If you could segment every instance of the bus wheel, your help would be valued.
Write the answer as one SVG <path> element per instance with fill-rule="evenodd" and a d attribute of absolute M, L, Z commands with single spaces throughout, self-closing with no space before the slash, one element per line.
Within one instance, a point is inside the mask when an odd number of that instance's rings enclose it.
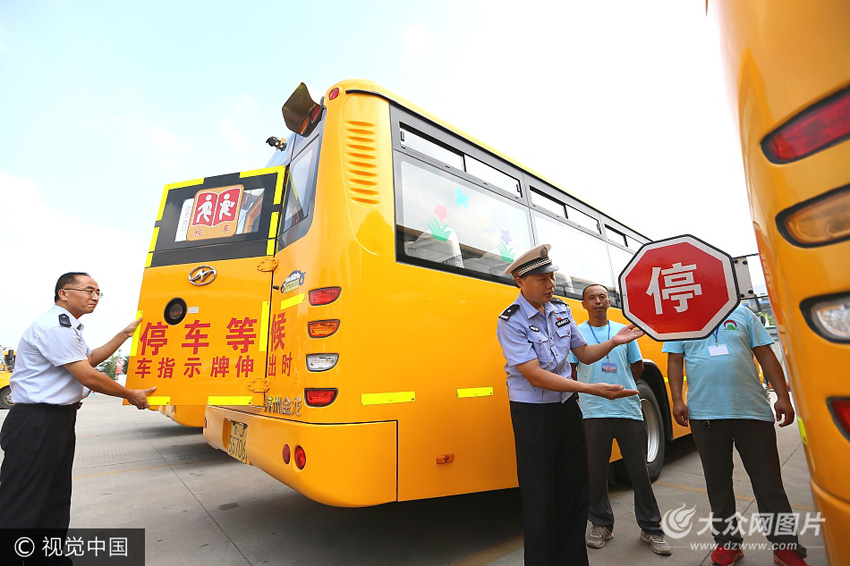
<path fill-rule="evenodd" d="M 665 454 L 665 440 L 664 427 L 660 407 L 656 397 L 649 384 L 642 380 L 638 380 L 637 387 L 639 394 L 643 418 L 648 437 L 647 446 L 647 465 L 651 482 L 655 480 L 660 476 Z"/>
<path fill-rule="evenodd" d="M 13 405 L 11 397 L 11 388 L 8 386 L 4 386 L 0 391 L 0 408 L 6 409 L 10 409 Z"/>

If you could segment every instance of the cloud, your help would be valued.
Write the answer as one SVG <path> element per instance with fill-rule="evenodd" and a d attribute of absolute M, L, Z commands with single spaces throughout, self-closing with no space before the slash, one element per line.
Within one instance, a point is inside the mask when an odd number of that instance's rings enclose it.
<path fill-rule="evenodd" d="M 99 218 L 78 218 L 68 215 L 55 205 L 44 201 L 39 187 L 31 180 L 17 177 L 7 172 L 0 172 L 0 228 L 0 252 L 3 258 L 0 269 L 0 296 L 4 297 L 0 343 L 6 346 L 16 346 L 21 334 L 36 317 L 51 306 L 55 282 L 60 274 L 70 271 L 87 271 L 97 282 L 106 295 L 97 310 L 82 321 L 87 326 L 86 339 L 91 347 L 97 347 L 106 342 L 135 316 L 148 242 L 132 234 L 105 226 Z M 133 209 L 132 200 L 126 199 L 126 212 L 131 215 Z M 82 198 L 69 193 L 66 198 Z M 123 350 L 130 351 L 128 341 Z"/>

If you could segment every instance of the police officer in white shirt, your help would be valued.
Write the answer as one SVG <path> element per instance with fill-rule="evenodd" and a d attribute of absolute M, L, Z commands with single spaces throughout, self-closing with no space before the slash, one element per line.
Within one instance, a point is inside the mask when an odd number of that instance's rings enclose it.
<path fill-rule="evenodd" d="M 599 360 L 618 345 L 628 343 L 644 334 L 633 325 L 624 328 L 600 344 L 588 344 L 577 329 L 569 305 L 554 296 L 556 267 L 547 254 L 551 246 L 542 244 L 521 255 L 505 271 L 513 276 L 520 292 L 515 302 L 499 315 L 497 334 L 506 362 L 507 386 L 515 441 L 518 481 L 523 504 L 524 558 L 526 566 L 562 565 L 579 566 L 588 564 L 584 535 L 588 514 L 588 476 L 586 443 L 581 414 L 574 393 L 580 392 L 612 399 L 635 395 L 639 391 L 624 389 L 622 385 L 603 383 L 584 384 L 572 379 L 568 355 L 571 350 L 581 362 L 589 364 Z"/>
<path fill-rule="evenodd" d="M 0 432 L 0 447 L 5 453 L 0 474 L 0 529 L 55 529 L 67 532 L 70 518 L 71 490 L 71 472 L 75 448 L 75 430 L 76 412 L 82 399 L 92 391 L 126 399 L 140 410 L 149 407 L 147 397 L 156 389 L 134 390 L 126 388 L 94 368 L 109 358 L 134 331 L 142 319 L 131 323 L 106 344 L 94 350 L 89 349 L 83 338 L 80 317 L 93 311 L 102 295 L 96 282 L 85 273 L 74 272 L 61 275 L 55 287 L 55 306 L 40 317 L 24 332 L 18 347 L 15 369 L 10 383 L 14 405 L 7 416 Z"/>

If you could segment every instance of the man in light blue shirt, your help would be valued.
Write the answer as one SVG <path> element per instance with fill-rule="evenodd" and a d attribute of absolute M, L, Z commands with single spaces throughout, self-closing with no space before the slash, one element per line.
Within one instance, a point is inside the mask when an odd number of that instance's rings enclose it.
<path fill-rule="evenodd" d="M 640 539 L 648 544 L 652 551 L 661 555 L 670 555 L 671 551 L 660 525 L 660 512 L 652 488 L 646 461 L 647 438 L 639 398 L 635 396 L 611 400 L 585 395 L 580 401 L 588 448 L 590 498 L 589 517 L 592 524 L 586 543 L 590 548 L 601 548 L 613 537 L 614 515 L 609 500 L 607 479 L 613 439 L 617 440 L 625 466 L 634 490 L 635 514 L 641 530 Z M 580 382 L 589 384 L 604 382 L 619 384 L 628 389 L 636 389 L 636 382 L 643 371 L 643 362 L 637 341 L 615 347 L 602 360 L 589 364 L 582 363 L 571 353 L 569 359 Z M 589 320 L 579 325 L 578 329 L 589 343 L 602 343 L 625 326 L 608 319 L 607 314 L 611 304 L 607 288 L 599 284 L 591 284 L 583 290 L 582 306 L 588 312 Z"/>
<path fill-rule="evenodd" d="M 737 522 L 733 478 L 732 447 L 737 450 L 749 475 L 760 513 L 773 516 L 766 536 L 774 545 L 775 563 L 787 566 L 805 566 L 806 549 L 799 544 L 796 532 L 787 535 L 787 526 L 780 518 L 793 516 L 782 482 L 773 413 L 765 390 L 760 381 L 754 355 L 777 396 L 773 409 L 780 426 L 787 426 L 794 422 L 795 415 L 782 368 L 770 346 L 774 341 L 749 309 L 739 305 L 708 338 L 700 340 L 665 342 L 662 351 L 668 353 L 668 375 L 675 420 L 685 427 L 689 423 L 701 459 L 713 520 L 714 538 L 717 544 L 710 558 L 719 566 L 730 566 L 743 556 L 743 538 Z M 688 378 L 687 406 L 682 397 L 684 372 Z"/>
<path fill-rule="evenodd" d="M 628 343 L 644 334 L 633 326 L 624 328 L 601 344 L 588 345 L 578 332 L 569 307 L 554 295 L 556 267 L 548 256 L 549 244 L 542 244 L 519 256 L 504 272 L 512 275 L 521 292 L 516 301 L 499 315 L 497 334 L 506 362 L 507 385 L 515 442 L 518 480 L 523 503 L 524 555 L 526 566 L 547 566 L 553 564 L 588 565 L 584 535 L 588 513 L 587 456 L 581 414 L 574 393 L 579 392 L 614 399 L 637 394 L 637 390 L 626 390 L 623 386 L 606 383 L 584 384 L 571 379 L 571 367 L 566 359 L 571 350 L 583 363 L 591 363 L 601 358 L 618 345 Z"/>
<path fill-rule="evenodd" d="M 94 368 L 111 356 L 126 339 L 132 335 L 140 320 L 132 322 L 105 345 L 92 351 L 85 343 L 79 318 L 95 309 L 102 295 L 96 282 L 84 272 L 62 274 L 55 285 L 54 307 L 38 318 L 22 335 L 10 384 L 14 403 L 0 429 L 0 445 L 5 453 L 0 472 L 0 529 L 57 529 L 59 536 L 69 527 L 71 496 L 71 473 L 75 449 L 75 429 L 76 413 L 82 399 L 93 391 L 126 399 L 141 410 L 148 407 L 147 397 L 155 388 L 131 391 Z"/>

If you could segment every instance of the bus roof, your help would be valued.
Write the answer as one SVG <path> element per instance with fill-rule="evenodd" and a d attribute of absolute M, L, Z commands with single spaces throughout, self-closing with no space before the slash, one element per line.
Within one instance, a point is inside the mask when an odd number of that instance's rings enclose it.
<path fill-rule="evenodd" d="M 344 90 L 346 94 L 353 94 L 362 93 L 381 97 L 419 115 L 438 126 L 465 139 L 502 160 L 506 161 L 542 181 L 547 183 L 624 227 L 628 228 L 637 234 L 649 240 L 653 239 L 611 216 L 598 207 L 575 195 L 566 191 L 558 184 L 514 159 L 502 153 L 486 143 L 426 111 L 373 81 L 362 79 L 347 79 L 334 84 L 325 92 L 326 97 L 335 87 Z"/>

